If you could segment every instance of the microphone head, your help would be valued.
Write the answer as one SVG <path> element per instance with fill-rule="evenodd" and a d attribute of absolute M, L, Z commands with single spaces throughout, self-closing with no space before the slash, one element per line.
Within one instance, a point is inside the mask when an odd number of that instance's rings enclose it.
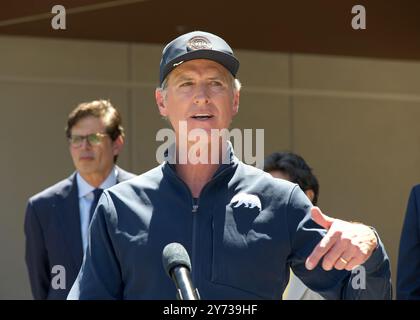
<path fill-rule="evenodd" d="M 191 272 L 191 264 L 189 256 L 186 250 L 183 245 L 174 242 L 174 243 L 167 244 L 163 250 L 162 255 L 163 266 L 165 270 L 169 277 L 171 277 L 171 270 L 176 266 L 182 266 L 186 267 Z"/>

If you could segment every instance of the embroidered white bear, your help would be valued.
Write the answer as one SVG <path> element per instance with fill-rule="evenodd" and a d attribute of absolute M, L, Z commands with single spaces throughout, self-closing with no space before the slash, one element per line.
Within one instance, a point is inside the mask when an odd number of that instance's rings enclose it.
<path fill-rule="evenodd" d="M 258 207 L 260 212 L 262 207 L 260 199 L 255 195 L 244 193 L 238 193 L 231 199 L 230 204 L 235 204 L 233 203 L 237 202 L 237 204 L 233 206 L 236 208 L 242 205 L 243 205 L 247 208 L 253 208 Z"/>

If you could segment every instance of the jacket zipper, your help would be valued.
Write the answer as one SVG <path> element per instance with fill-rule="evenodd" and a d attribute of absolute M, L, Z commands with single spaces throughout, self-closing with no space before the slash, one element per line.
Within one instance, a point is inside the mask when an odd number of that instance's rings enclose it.
<path fill-rule="evenodd" d="M 193 221 L 192 240 L 192 258 L 191 256 L 192 264 L 192 269 L 196 271 L 192 273 L 192 280 L 198 290 L 199 286 L 199 282 L 198 279 L 200 279 L 199 272 L 200 268 L 198 267 L 197 258 L 197 251 L 196 247 L 197 239 L 198 220 L 198 216 L 200 205 L 200 200 L 203 195 L 205 190 L 216 180 L 228 169 L 222 171 L 205 185 L 201 191 L 200 195 L 197 199 L 196 204 L 190 191 L 192 203 L 192 217 Z M 213 228 L 213 218 L 211 227 Z M 190 189 L 187 187 L 188 191 Z"/>
<path fill-rule="evenodd" d="M 192 213 L 196 213 L 197 212 L 199 207 L 198 204 L 194 204 L 194 203 L 193 201 L 192 209 Z"/>
<path fill-rule="evenodd" d="M 206 189 L 215 181 L 223 175 L 230 167 L 227 167 L 219 173 L 208 182 L 206 184 L 201 191 L 200 195 L 197 199 L 197 203 L 194 202 L 193 196 L 189 188 L 186 183 L 173 172 L 175 176 L 181 183 L 185 188 L 190 196 L 191 202 L 192 221 L 193 225 L 192 236 L 192 254 L 191 258 L 192 266 L 192 270 L 191 274 L 193 282 L 197 289 L 199 284 L 198 281 L 199 277 L 198 272 L 199 269 L 197 263 L 196 242 L 198 224 L 197 215 L 199 210 L 199 206 L 200 200 Z"/>
<path fill-rule="evenodd" d="M 198 271 L 199 269 L 197 264 L 196 243 L 198 223 L 198 219 L 197 217 L 199 206 L 199 199 L 197 199 L 197 204 L 194 203 L 194 198 L 192 198 L 192 217 L 193 223 L 192 238 L 192 265 L 192 269 L 195 270 L 192 274 L 193 282 L 198 289 L 199 285 L 198 280 L 199 279 L 198 275 Z"/>

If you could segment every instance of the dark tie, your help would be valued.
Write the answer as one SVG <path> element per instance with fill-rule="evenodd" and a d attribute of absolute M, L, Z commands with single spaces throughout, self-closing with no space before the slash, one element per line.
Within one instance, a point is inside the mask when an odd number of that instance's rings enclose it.
<path fill-rule="evenodd" d="M 95 210 L 99 200 L 100 196 L 102 195 L 103 189 L 98 188 L 94 190 L 93 189 L 94 197 L 90 210 L 89 221 L 89 222 L 91 221 Z"/>

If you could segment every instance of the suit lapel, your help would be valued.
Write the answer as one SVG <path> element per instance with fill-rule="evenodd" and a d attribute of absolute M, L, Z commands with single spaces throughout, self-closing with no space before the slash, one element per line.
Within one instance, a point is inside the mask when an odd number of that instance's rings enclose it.
<path fill-rule="evenodd" d="M 58 196 L 58 201 L 57 206 L 59 214 L 61 228 L 70 253 L 72 256 L 75 264 L 75 268 L 79 269 L 82 263 L 83 257 L 83 249 L 81 233 L 80 216 L 78 192 L 76 177 L 74 173 L 69 179 L 69 185 L 65 188 L 62 191 Z"/>
<path fill-rule="evenodd" d="M 73 173 L 68 179 L 68 183 L 57 195 L 57 205 L 60 227 L 70 253 L 73 257 L 74 265 L 78 272 L 83 260 L 83 248 L 81 232 L 80 215 L 78 191 L 76 173 Z M 117 178 L 117 183 L 130 179 L 130 178 L 134 177 L 117 166 L 118 173 Z"/>

